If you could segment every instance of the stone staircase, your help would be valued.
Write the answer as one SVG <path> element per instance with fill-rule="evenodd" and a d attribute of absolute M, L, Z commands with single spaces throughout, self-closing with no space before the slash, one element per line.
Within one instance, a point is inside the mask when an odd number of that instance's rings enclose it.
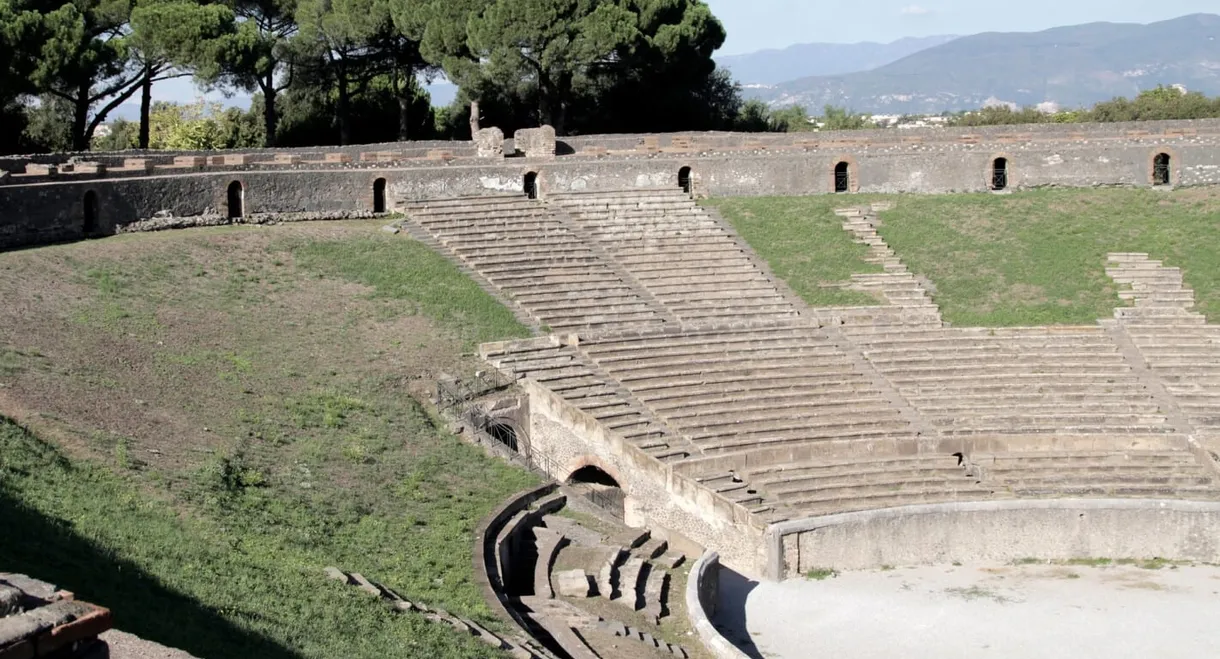
<path fill-rule="evenodd" d="M 680 190 L 625 190 L 609 192 L 568 193 L 550 196 L 550 204 L 570 213 L 571 221 L 619 263 L 654 297 L 685 324 L 765 321 L 794 318 L 799 313 L 731 232 Z"/>
<path fill-rule="evenodd" d="M 850 335 L 880 331 L 892 331 L 909 327 L 941 327 L 943 323 L 938 306 L 933 302 L 927 290 L 876 231 L 880 221 L 877 213 L 882 207 L 838 209 L 835 213 L 843 218 L 843 229 L 853 236 L 854 242 L 868 246 L 869 250 L 863 261 L 882 266 L 883 273 L 853 274 L 847 289 L 869 293 L 887 302 L 887 306 L 871 307 L 828 307 L 815 309 L 813 314 L 827 324 L 839 325 Z"/>
<path fill-rule="evenodd" d="M 401 223 L 409 232 L 477 273 L 514 303 L 527 310 L 541 324 L 554 330 L 589 330 L 665 323 L 667 312 L 641 294 L 633 282 L 626 279 L 606 258 L 580 238 L 543 205 L 518 195 L 451 199 L 426 202 L 401 202 L 400 207 L 408 218 Z"/>
<path fill-rule="evenodd" d="M 1114 320 L 1105 323 L 1129 339 L 1155 378 L 1169 396 L 1189 427 L 1182 429 L 1210 442 L 1215 451 L 1220 441 L 1220 326 L 1206 324 L 1206 318 L 1194 310 L 1194 291 L 1184 286 L 1181 269 L 1167 266 L 1143 253 L 1114 253 L 1109 255 L 1107 273 L 1115 282 L 1130 288 L 1119 292 L 1120 297 L 1132 301 L 1134 306 L 1116 309 Z"/>

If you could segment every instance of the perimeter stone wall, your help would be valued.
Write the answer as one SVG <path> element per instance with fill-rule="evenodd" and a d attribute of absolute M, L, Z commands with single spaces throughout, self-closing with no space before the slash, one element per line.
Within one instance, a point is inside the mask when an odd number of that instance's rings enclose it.
<path fill-rule="evenodd" d="M 0 159 L 0 169 L 11 173 L 0 184 L 0 248 L 82 238 L 85 232 L 84 195 L 92 190 L 98 203 L 93 235 L 112 234 L 116 228 L 167 211 L 178 216 L 227 212 L 226 187 L 236 179 L 244 185 L 245 213 L 372 210 L 374 180 L 385 177 L 390 209 L 401 201 L 522 192 L 524 176 L 536 173 L 540 197 L 559 192 L 678 186 L 678 170 L 690 167 L 700 195 L 718 196 L 831 194 L 836 163 L 848 162 L 853 192 L 936 193 L 989 191 L 991 165 L 998 156 L 1008 160 L 1009 190 L 1045 187 L 1152 186 L 1152 159 L 1159 153 L 1170 154 L 1173 186 L 1220 185 L 1220 119 L 1195 122 L 1158 122 L 1080 126 L 1029 126 L 911 131 L 867 131 L 769 135 L 714 133 L 631 136 L 587 136 L 560 141 L 556 157 L 478 157 L 474 142 L 427 142 L 317 149 L 255 150 L 214 155 L 203 165 L 174 165 L 175 160 L 196 162 L 199 154 L 157 153 L 88 154 L 100 167 L 66 167 L 70 154 Z M 59 163 L 58 169 L 38 166 Z"/>

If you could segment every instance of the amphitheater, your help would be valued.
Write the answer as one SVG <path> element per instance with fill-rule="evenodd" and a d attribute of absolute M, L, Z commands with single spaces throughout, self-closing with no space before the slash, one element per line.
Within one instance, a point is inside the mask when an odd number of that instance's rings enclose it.
<path fill-rule="evenodd" d="M 556 138 L 546 128 L 519 132 L 512 141 L 493 131 L 472 142 L 238 153 L 50 156 L 2 161 L 0 246 L 12 247 L 162 227 L 396 214 L 390 228 L 447 256 L 536 332 L 534 338 L 481 345 L 487 369 L 516 385 L 475 401 L 479 428 L 555 479 L 608 502 L 627 535 L 582 543 L 609 554 L 591 562 L 607 597 L 629 582 L 639 595 L 629 608 L 667 614 L 658 598 L 682 596 L 704 649 L 714 656 L 742 656 L 713 623 L 721 569 L 770 583 L 818 570 L 1103 557 L 1220 563 L 1220 329 L 1205 322 L 1179 268 L 1144 253 L 1110 253 L 1104 270 L 1129 304 L 1091 325 L 999 328 L 952 327 L 943 320 L 929 287 L 877 233 L 886 206 L 853 204 L 852 192 L 1008 192 L 1046 186 L 1200 186 L 1220 183 L 1220 121 L 1085 125 L 792 136 L 697 134 Z M 839 221 L 882 272 L 853 276 L 848 288 L 875 296 L 872 306 L 810 307 L 788 288 L 702 196 L 843 194 Z M 551 589 L 551 564 L 563 543 L 583 534 L 549 517 L 564 497 L 546 488 L 508 505 L 486 529 L 488 583 L 503 614 L 535 632 L 519 611 L 558 606 L 533 600 Z M 555 619 L 578 614 L 552 612 L 547 635 L 561 656 L 600 656 Z M 694 561 L 686 594 L 669 580 L 683 553 Z M 510 598 L 514 569 L 533 579 L 527 597 Z M 514 552 L 531 564 L 512 566 Z"/>

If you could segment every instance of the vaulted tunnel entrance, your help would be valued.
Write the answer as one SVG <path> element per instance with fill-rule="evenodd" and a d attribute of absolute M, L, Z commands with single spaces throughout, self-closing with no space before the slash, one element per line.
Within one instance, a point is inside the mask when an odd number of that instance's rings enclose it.
<path fill-rule="evenodd" d="M 595 466 L 588 465 L 578 469 L 568 477 L 567 484 L 597 506 L 608 512 L 612 515 L 621 519 L 624 514 L 624 507 L 625 495 L 619 483 L 607 472 Z"/>
<path fill-rule="evenodd" d="M 678 177 L 678 182 L 679 186 L 685 193 L 689 194 L 692 192 L 691 175 L 691 167 L 685 166 L 679 170 Z"/>
<path fill-rule="evenodd" d="M 238 181 L 232 181 L 227 188 L 227 209 L 229 218 L 242 218 L 244 214 L 243 202 L 244 204 L 244 192 L 242 184 Z"/>
<path fill-rule="evenodd" d="M 382 178 L 375 179 L 373 190 L 373 209 L 375 213 L 382 213 L 386 212 L 386 179 Z"/>
<path fill-rule="evenodd" d="M 850 189 L 850 168 L 848 162 L 840 162 L 835 165 L 834 174 L 834 191 L 837 193 L 847 193 Z"/>
<path fill-rule="evenodd" d="M 1008 186 L 1008 162 L 1006 158 L 997 158 L 993 161 L 991 173 L 991 189 L 996 191 L 1005 190 Z"/>
<path fill-rule="evenodd" d="M 1171 182 L 1171 158 L 1169 154 L 1165 153 L 1159 153 L 1154 157 L 1153 166 L 1153 186 L 1168 186 Z"/>
<path fill-rule="evenodd" d="M 524 177 L 524 192 L 529 199 L 538 199 L 538 185 L 537 181 L 538 175 L 536 172 L 528 172 Z"/>
<path fill-rule="evenodd" d="M 98 219 L 98 206 L 97 195 L 95 191 L 90 190 L 85 193 L 83 200 L 83 235 L 88 236 L 92 235 L 97 231 Z"/>

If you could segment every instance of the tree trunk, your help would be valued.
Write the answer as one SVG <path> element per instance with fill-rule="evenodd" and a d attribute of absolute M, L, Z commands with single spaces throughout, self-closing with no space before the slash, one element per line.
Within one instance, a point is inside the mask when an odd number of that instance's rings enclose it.
<path fill-rule="evenodd" d="M 408 141 L 410 130 L 410 107 L 414 99 L 414 88 L 409 73 L 396 87 L 398 90 L 398 103 L 399 107 L 398 126 L 398 141 Z"/>
<path fill-rule="evenodd" d="M 90 88 L 87 84 L 78 89 L 76 98 L 74 102 L 74 108 L 72 132 L 73 151 L 89 151 L 88 132 L 88 114 L 90 106 L 89 92 Z"/>
<path fill-rule="evenodd" d="M 351 139 L 350 114 L 350 97 L 349 82 L 345 72 L 341 67 L 337 76 L 337 87 L 338 95 L 336 107 L 336 114 L 338 120 L 341 146 L 346 146 L 350 144 Z"/>
<path fill-rule="evenodd" d="M 265 83 L 261 85 L 264 98 L 264 114 L 265 136 L 264 146 L 269 148 L 276 146 L 276 132 L 278 120 L 277 114 L 276 97 L 277 91 L 274 85 L 273 77 L 269 75 Z"/>
<path fill-rule="evenodd" d="M 139 139 L 139 149 L 149 149 L 150 143 L 150 127 L 151 95 L 153 74 L 152 65 L 146 65 L 142 84 L 140 114 Z"/>
<path fill-rule="evenodd" d="M 471 132 L 471 139 L 473 139 L 475 134 L 480 130 L 480 119 L 479 102 L 477 99 L 470 102 L 470 118 L 469 120 Z"/>

